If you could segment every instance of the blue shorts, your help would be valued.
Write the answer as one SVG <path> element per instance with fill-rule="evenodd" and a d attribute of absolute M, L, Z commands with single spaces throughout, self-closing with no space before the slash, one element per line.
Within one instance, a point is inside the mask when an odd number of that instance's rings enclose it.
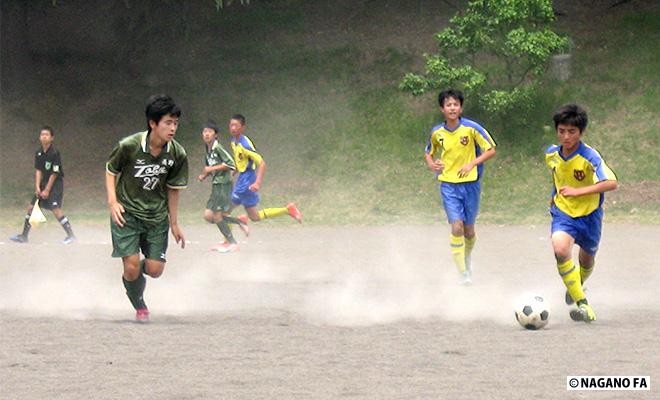
<path fill-rule="evenodd" d="M 259 203 L 260 199 L 258 192 L 253 192 L 249 190 L 249 186 L 256 181 L 256 175 L 254 171 L 248 170 L 239 175 L 235 183 L 231 196 L 231 200 L 234 205 L 242 205 L 247 208 L 254 207 Z"/>
<path fill-rule="evenodd" d="M 473 182 L 457 183 L 441 182 L 440 187 L 440 192 L 449 224 L 453 223 L 457 221 L 462 221 L 467 225 L 474 225 L 479 210 L 481 186 L 478 180 Z"/>
<path fill-rule="evenodd" d="M 234 205 L 242 205 L 247 208 L 254 207 L 259 203 L 260 199 L 258 192 L 253 192 L 248 189 L 244 191 L 240 192 L 233 190 L 231 200 Z"/>
<path fill-rule="evenodd" d="M 603 213 L 602 208 L 599 208 L 587 216 L 573 218 L 560 210 L 553 204 L 550 211 L 552 217 L 551 234 L 560 231 L 565 232 L 575 239 L 575 243 L 582 249 L 594 257 L 598 249 L 601 236 L 602 222 Z"/>

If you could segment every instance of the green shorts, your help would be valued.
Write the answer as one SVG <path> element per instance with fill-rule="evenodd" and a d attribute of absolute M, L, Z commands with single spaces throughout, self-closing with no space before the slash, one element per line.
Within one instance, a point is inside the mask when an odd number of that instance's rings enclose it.
<path fill-rule="evenodd" d="M 168 244 L 169 222 L 168 218 L 156 223 L 146 222 L 141 220 L 126 211 L 124 214 L 125 223 L 123 227 L 118 226 L 115 222 L 111 220 L 111 231 L 113 248 L 112 257 L 125 257 L 137 254 L 141 251 L 146 258 L 165 262 Z"/>
<path fill-rule="evenodd" d="M 228 183 L 212 184 L 212 192 L 208 201 L 207 202 L 206 208 L 210 210 L 215 213 L 218 212 L 229 212 L 231 207 L 232 182 L 226 182 Z"/>

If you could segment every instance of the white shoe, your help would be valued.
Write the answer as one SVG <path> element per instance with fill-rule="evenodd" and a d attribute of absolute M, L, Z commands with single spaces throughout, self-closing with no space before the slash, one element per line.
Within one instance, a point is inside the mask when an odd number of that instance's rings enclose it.
<path fill-rule="evenodd" d="M 239 248 L 238 244 L 225 242 L 212 248 L 212 250 L 222 253 L 234 252 L 235 251 L 239 250 Z"/>
<path fill-rule="evenodd" d="M 459 280 L 459 283 L 464 286 L 468 286 L 472 284 L 471 274 L 470 271 L 466 270 L 461 276 Z"/>

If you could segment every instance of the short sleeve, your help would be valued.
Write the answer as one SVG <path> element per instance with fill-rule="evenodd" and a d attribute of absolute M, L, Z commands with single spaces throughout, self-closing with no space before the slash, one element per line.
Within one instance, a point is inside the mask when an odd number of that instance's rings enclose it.
<path fill-rule="evenodd" d="M 178 159 L 176 161 L 173 167 L 169 171 L 166 184 L 168 188 L 177 189 L 183 189 L 187 187 L 188 177 L 188 160 L 185 154 Z"/>
<path fill-rule="evenodd" d="M 54 173 L 61 174 L 61 157 L 59 151 L 56 151 L 54 155 L 53 154 L 52 168 L 52 172 Z"/>
<path fill-rule="evenodd" d="M 236 166 L 234 160 L 228 152 L 222 147 L 218 146 L 215 150 L 218 156 L 222 163 L 226 164 L 230 169 L 235 170 Z"/>
<path fill-rule="evenodd" d="M 492 148 L 496 147 L 495 141 L 492 138 L 488 131 L 480 126 L 476 126 L 478 127 L 474 127 L 475 141 L 482 151 L 486 151 Z"/>
<path fill-rule="evenodd" d="M 108 162 L 106 164 L 106 171 L 113 175 L 118 175 L 122 170 L 126 162 L 125 148 L 119 143 L 113 150 L 110 155 Z"/>

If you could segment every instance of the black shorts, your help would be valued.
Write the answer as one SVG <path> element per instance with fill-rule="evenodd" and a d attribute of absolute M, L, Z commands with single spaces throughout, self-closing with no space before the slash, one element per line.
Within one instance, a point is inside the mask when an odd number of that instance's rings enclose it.
<path fill-rule="evenodd" d="M 35 195 L 32 200 L 30 204 L 34 205 L 38 198 L 40 208 L 50 210 L 60 208 L 62 208 L 63 194 L 63 182 L 60 180 L 55 182 L 51 190 L 48 198 L 44 199 L 39 198 Z"/>

